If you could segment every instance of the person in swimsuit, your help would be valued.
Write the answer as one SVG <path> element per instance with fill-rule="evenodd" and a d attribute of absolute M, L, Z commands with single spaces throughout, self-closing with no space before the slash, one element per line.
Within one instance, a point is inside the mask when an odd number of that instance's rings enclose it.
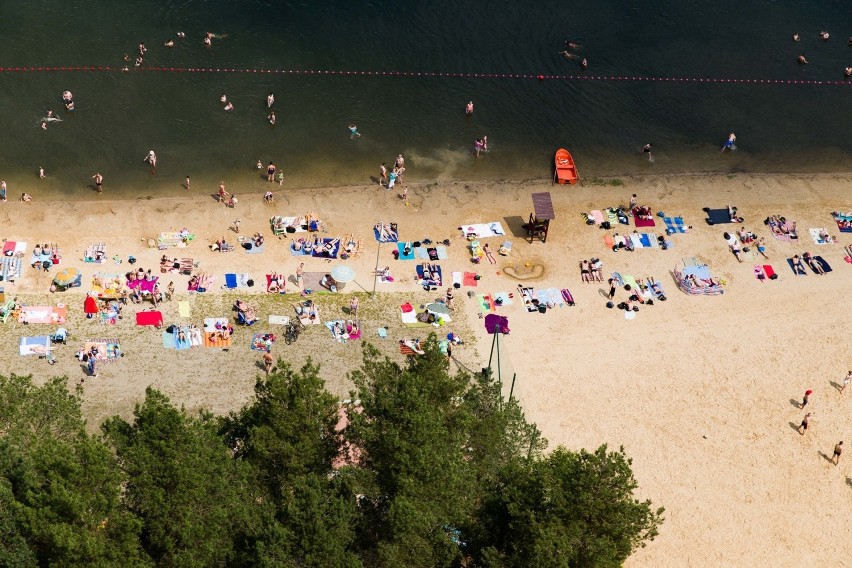
<path fill-rule="evenodd" d="M 382 162 L 380 168 L 380 172 L 379 185 L 383 185 L 387 183 L 388 177 L 388 171 L 385 162 Z"/>
<path fill-rule="evenodd" d="M 226 111 L 230 111 L 234 109 L 234 107 L 233 103 L 229 101 L 225 106 L 224 109 Z"/>
<path fill-rule="evenodd" d="M 847 375 L 843 378 L 842 384 L 839 390 L 840 394 L 844 394 L 843 393 L 845 389 L 852 379 L 852 370 L 850 370 Z"/>
<path fill-rule="evenodd" d="M 808 62 L 806 58 L 804 53 L 803 53 L 799 55 L 797 59 L 798 63 L 804 65 L 808 64 Z"/>
<path fill-rule="evenodd" d="M 835 445 L 833 453 L 832 462 L 835 466 L 837 466 L 841 455 L 843 450 L 843 441 L 841 441 Z"/>
<path fill-rule="evenodd" d="M 168 48 L 173 48 L 174 46 L 174 41 L 170 39 L 165 42 L 164 46 Z"/>
<path fill-rule="evenodd" d="M 361 136 L 357 129 L 357 126 L 353 124 L 349 124 L 348 128 L 350 132 L 350 138 L 353 139 Z"/>
<path fill-rule="evenodd" d="M 799 42 L 800 40 L 800 36 L 798 33 L 794 33 L 792 37 L 792 40 L 795 42 Z"/>
<path fill-rule="evenodd" d="M 810 417 L 811 417 L 811 413 L 807 413 L 804 417 L 798 429 L 800 435 L 804 435 L 808 429 Z"/>
<path fill-rule="evenodd" d="M 267 168 L 267 179 L 269 182 L 273 182 L 276 170 L 274 163 L 271 160 Z"/>
<path fill-rule="evenodd" d="M 723 146 L 722 151 L 723 153 L 727 149 L 734 151 L 736 148 L 735 144 L 736 136 L 734 132 L 730 132 L 728 139 Z"/>
<path fill-rule="evenodd" d="M 826 31 L 821 31 L 819 35 L 821 40 L 824 41 L 828 41 L 830 37 L 830 34 Z"/>
<path fill-rule="evenodd" d="M 652 145 L 653 144 L 649 143 L 645 145 L 644 145 L 642 149 L 642 153 L 648 154 L 648 158 L 649 162 L 654 162 L 651 150 L 652 149 Z"/>
<path fill-rule="evenodd" d="M 269 93 L 266 100 L 267 102 L 267 107 L 270 108 L 273 106 L 275 99 L 273 93 Z"/>
<path fill-rule="evenodd" d="M 103 177 L 100 173 L 96 173 L 92 178 L 95 182 L 96 188 L 98 193 L 102 193 L 102 187 Z"/>
<path fill-rule="evenodd" d="M 474 104 L 471 100 L 466 106 L 465 112 L 467 116 L 472 116 L 474 108 Z"/>
<path fill-rule="evenodd" d="M 267 118 L 270 125 L 274 126 L 276 122 L 276 117 L 274 112 L 271 112 L 268 116 Z"/>

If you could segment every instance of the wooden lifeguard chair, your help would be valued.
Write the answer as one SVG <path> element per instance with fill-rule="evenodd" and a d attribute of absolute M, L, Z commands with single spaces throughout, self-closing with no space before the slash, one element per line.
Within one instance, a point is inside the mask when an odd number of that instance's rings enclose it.
<path fill-rule="evenodd" d="M 551 194 L 548 192 L 532 193 L 534 212 L 530 214 L 529 221 L 526 226 L 527 234 L 527 240 L 531 243 L 536 239 L 546 243 L 550 221 L 556 218 L 551 198 Z"/>

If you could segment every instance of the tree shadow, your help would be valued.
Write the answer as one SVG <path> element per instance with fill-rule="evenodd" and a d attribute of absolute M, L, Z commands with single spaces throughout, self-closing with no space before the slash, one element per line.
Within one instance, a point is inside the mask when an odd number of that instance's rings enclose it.
<path fill-rule="evenodd" d="M 790 422 L 788 423 L 791 428 L 792 429 L 801 435 L 803 435 L 800 429 L 800 425 L 793 422 Z"/>
<path fill-rule="evenodd" d="M 790 399 L 789 401 L 791 405 L 799 409 L 803 408 L 799 400 L 795 399 Z"/>

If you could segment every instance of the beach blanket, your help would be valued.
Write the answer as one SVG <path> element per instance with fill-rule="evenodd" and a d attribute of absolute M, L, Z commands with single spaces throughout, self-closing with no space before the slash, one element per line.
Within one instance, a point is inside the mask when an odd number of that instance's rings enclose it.
<path fill-rule="evenodd" d="M 270 349 L 264 337 L 270 334 L 261 333 L 257 333 L 252 336 L 250 343 L 250 349 L 252 350 L 264 352 L 270 352 Z"/>
<path fill-rule="evenodd" d="M 508 319 L 507 317 L 494 314 L 487 314 L 484 319 L 484 324 L 488 334 L 500 333 L 507 334 L 510 332 Z"/>
<path fill-rule="evenodd" d="M 500 222 L 489 222 L 491 223 L 477 224 L 466 224 L 461 226 L 462 236 L 466 238 L 485 238 L 505 235 L 505 232 Z"/>
<path fill-rule="evenodd" d="M 189 301 L 178 301 L 178 307 L 179 317 L 183 318 L 187 318 L 191 317 L 191 306 Z"/>
<path fill-rule="evenodd" d="M 538 311 L 538 304 L 533 300 L 536 300 L 535 295 L 535 291 L 533 287 L 523 287 L 519 285 L 518 289 L 523 303 L 528 312 L 534 312 Z"/>
<path fill-rule="evenodd" d="M 162 331 L 163 347 L 168 349 L 187 350 L 193 347 L 191 331 L 189 326 L 169 326 L 169 329 Z M 184 339 L 180 340 L 180 333 L 183 333 Z"/>
<path fill-rule="evenodd" d="M 536 298 L 539 302 L 539 304 L 544 304 L 549 307 L 560 306 L 564 306 L 565 302 L 560 291 L 556 288 L 547 288 L 545 289 L 539 289 L 536 293 Z"/>
<path fill-rule="evenodd" d="M 568 305 L 572 307 L 576 305 L 575 301 L 572 295 L 568 289 L 563 289 L 560 291 L 563 299 Z"/>
<path fill-rule="evenodd" d="M 686 229 L 683 218 L 679 217 L 664 217 L 663 220 L 669 233 L 686 233 Z"/>
<path fill-rule="evenodd" d="M 2 281 L 11 283 L 16 282 L 21 275 L 22 267 L 22 259 L 14 256 L 4 256 L 0 262 L 2 262 Z"/>
<path fill-rule="evenodd" d="M 378 227 L 374 227 L 373 231 L 375 240 L 379 242 L 398 242 L 398 232 L 393 234 L 392 234 L 385 230 L 380 231 Z"/>
<path fill-rule="evenodd" d="M 461 272 L 455 271 L 451 273 L 452 279 L 452 283 L 454 286 L 458 283 L 458 287 L 461 287 L 463 283 L 463 273 Z"/>
<path fill-rule="evenodd" d="M 828 232 L 823 228 L 810 228 L 809 232 L 812 238 L 816 244 L 821 245 L 832 243 L 835 241 L 829 236 L 827 239 L 823 239 L 819 236 L 821 232 Z"/>
<path fill-rule="evenodd" d="M 229 289 L 233 289 L 246 287 L 250 287 L 248 282 L 252 279 L 248 273 L 241 273 L 237 274 L 233 273 L 229 273 L 225 275 L 225 282 L 224 287 Z"/>
<path fill-rule="evenodd" d="M 352 333 L 352 326 L 347 324 L 348 323 L 342 320 L 335 321 L 329 321 L 324 324 L 331 333 L 332 337 L 340 342 L 344 342 L 347 340 L 361 339 L 361 331 L 359 327 L 355 333 Z M 334 335 L 334 325 L 339 324 L 343 327 L 344 333 L 339 338 Z"/>
<path fill-rule="evenodd" d="M 121 355 L 120 344 L 118 339 L 113 338 L 109 339 L 100 338 L 87 340 L 84 344 L 84 351 L 90 354 L 93 348 L 97 348 L 97 353 L 94 360 L 102 363 L 116 361 Z"/>
<path fill-rule="evenodd" d="M 54 264 L 53 259 L 50 253 L 45 253 L 37 255 L 32 254 L 29 262 L 30 267 L 37 263 L 43 267 L 45 262 L 49 263 L 48 264 L 48 268 L 55 265 L 59 264 L 59 260 Z"/>
<path fill-rule="evenodd" d="M 476 278 L 476 273 L 470 272 L 464 272 L 463 279 L 463 285 L 470 287 L 476 287 L 478 282 Z"/>
<path fill-rule="evenodd" d="M 655 236 L 650 234 L 644 233 L 640 234 L 634 233 L 630 235 L 631 242 L 634 249 L 639 248 L 656 248 L 658 244 Z"/>
<path fill-rule="evenodd" d="M 161 232 L 158 238 L 158 248 L 162 250 L 171 247 L 183 248 L 187 246 L 187 241 L 192 240 L 192 235 L 187 235 L 186 240 L 181 232 L 169 231 L 167 232 Z"/>
<path fill-rule="evenodd" d="M 215 276 L 211 276 L 205 273 L 200 273 L 198 281 L 196 284 L 189 283 L 187 289 L 191 292 L 203 293 L 210 289 L 212 285 L 215 280 Z"/>
<path fill-rule="evenodd" d="M 589 217 L 593 220 L 596 225 L 599 225 L 605 221 L 603 214 L 600 210 L 593 210 L 589 212 Z"/>
<path fill-rule="evenodd" d="M 66 322 L 66 307 L 62 304 L 55 306 L 22 306 L 19 314 L 18 321 L 22 323 L 26 322 L 30 324 L 62 324 Z"/>
<path fill-rule="evenodd" d="M 804 267 L 804 261 L 800 259 L 801 265 L 800 267 L 795 266 L 792 258 L 788 258 L 787 261 L 788 265 L 791 269 L 796 275 L 808 275 Z"/>
<path fill-rule="evenodd" d="M 276 279 L 276 283 L 278 287 L 278 293 L 286 293 L 286 286 L 287 282 L 285 276 L 279 274 Z M 267 285 L 266 290 L 268 293 L 273 283 L 272 275 L 267 273 L 266 278 Z"/>
<path fill-rule="evenodd" d="M 322 278 L 328 273 L 322 272 L 303 272 L 303 286 L 306 291 L 310 290 L 312 293 L 327 294 L 333 293 L 331 291 L 321 285 Z"/>
<path fill-rule="evenodd" d="M 422 264 L 415 267 L 418 281 L 421 285 L 437 286 L 439 287 L 443 286 L 442 273 L 441 267 L 437 265 L 430 266 L 430 278 L 426 279 L 424 275 L 424 268 Z"/>
<path fill-rule="evenodd" d="M 220 317 L 222 318 L 205 318 L 204 323 L 203 344 L 205 347 L 218 348 L 226 348 L 231 346 L 232 340 L 232 336 L 223 339 L 222 334 L 222 329 L 226 328 L 228 324 L 228 318 Z"/>
<path fill-rule="evenodd" d="M 634 223 L 637 228 L 644 227 L 651 227 L 655 226 L 655 221 L 653 218 L 647 219 L 640 218 L 636 213 L 636 209 L 633 210 L 634 216 Z"/>
<path fill-rule="evenodd" d="M 126 286 L 132 290 L 137 289 L 147 292 L 153 292 L 154 287 L 157 283 L 158 277 L 153 277 L 152 280 L 126 280 Z"/>
<path fill-rule="evenodd" d="M 407 327 L 417 328 L 418 327 L 430 327 L 429 323 L 418 321 L 417 316 L 418 314 L 410 303 L 407 303 L 400 306 L 400 315 L 402 323 Z"/>
<path fill-rule="evenodd" d="M 727 208 L 722 209 L 707 209 L 707 217 L 706 221 L 709 225 L 734 223 L 730 218 L 730 214 Z"/>
<path fill-rule="evenodd" d="M 318 251 L 312 248 L 311 253 L 312 257 L 325 258 L 337 258 L 340 247 L 340 241 L 338 240 L 330 250 L 326 251 L 324 247 Z M 323 245 L 327 245 L 333 242 L 336 239 L 330 238 L 321 238 Z"/>
<path fill-rule="evenodd" d="M 117 274 L 99 273 L 94 275 L 92 280 L 91 291 L 94 296 L 101 299 L 115 299 L 121 296 L 122 282 L 123 277 Z"/>
<path fill-rule="evenodd" d="M 410 242 L 405 243 L 399 242 L 397 243 L 398 257 L 399 260 L 413 260 L 417 257 Z M 404 254 L 404 250 L 407 246 L 409 249 L 409 254 Z"/>
<path fill-rule="evenodd" d="M 445 246 L 430 247 L 422 246 L 420 247 L 415 247 L 414 252 L 419 259 L 435 261 L 438 260 L 444 260 L 448 259 L 448 253 Z"/>
<path fill-rule="evenodd" d="M 269 315 L 268 320 L 269 324 L 274 325 L 288 325 L 290 322 L 290 317 L 286 316 L 278 315 Z"/>
<path fill-rule="evenodd" d="M 136 324 L 139 326 L 163 326 L 163 317 L 161 312 L 157 311 L 145 311 L 136 313 Z"/>
<path fill-rule="evenodd" d="M 319 308 L 316 303 L 313 303 L 313 308 L 316 317 L 313 319 L 310 318 L 310 313 L 308 309 L 304 307 L 304 302 L 303 302 L 294 307 L 294 311 L 296 311 L 297 316 L 302 325 L 318 325 L 322 323 Z M 304 308 L 304 311 L 300 314 L 296 309 L 297 306 L 300 306 Z"/>
<path fill-rule="evenodd" d="M 15 256 L 19 254 L 23 254 L 27 249 L 27 243 L 20 241 L 5 241 L 2 248 L 3 256 Z"/>
<path fill-rule="evenodd" d="M 496 311 L 495 302 L 494 297 L 490 294 L 479 294 L 475 296 L 477 298 L 479 307 L 481 312 L 486 313 Z"/>
<path fill-rule="evenodd" d="M 839 232 L 852 233 L 852 213 L 848 213 L 844 214 L 839 213 L 832 215 L 837 224 Z"/>
<path fill-rule="evenodd" d="M 694 276 L 699 279 L 705 280 L 709 280 L 712 276 L 710 270 L 708 266 L 703 264 L 698 264 L 696 265 L 686 266 L 681 273 L 685 276 Z"/>
<path fill-rule="evenodd" d="M 277 235 L 287 233 L 296 233 L 307 232 L 308 227 L 304 222 L 304 217 L 286 216 L 273 216 L 270 220 L 270 224 L 274 234 Z"/>
<path fill-rule="evenodd" d="M 823 257 L 819 256 L 814 256 L 813 259 L 820 263 L 825 273 L 833 272 L 831 267 Z M 810 264 L 806 263 L 811 269 L 815 274 L 819 273 L 811 267 Z"/>
<path fill-rule="evenodd" d="M 502 307 L 514 304 L 512 298 L 510 298 L 509 293 L 505 292 L 498 292 L 493 294 L 495 302 L 496 307 Z"/>
<path fill-rule="evenodd" d="M 258 254 L 262 253 L 265 249 L 265 243 L 260 246 L 255 246 L 253 242 L 245 242 L 241 244 L 241 246 L 246 254 Z"/>
<path fill-rule="evenodd" d="M 91 263 L 101 264 L 107 261 L 106 250 L 106 245 L 103 243 L 94 243 L 87 248 L 84 254 L 84 262 Z"/>
<path fill-rule="evenodd" d="M 21 356 L 36 355 L 44 355 L 51 346 L 50 340 L 49 336 L 22 337 L 20 338 L 19 347 L 19 352 Z"/>
<path fill-rule="evenodd" d="M 307 252 L 304 247 L 298 250 L 294 248 L 292 242 L 291 244 L 288 248 L 292 256 L 305 256 L 309 255 L 309 254 L 308 250 Z M 306 243 L 304 246 L 308 246 Z"/>

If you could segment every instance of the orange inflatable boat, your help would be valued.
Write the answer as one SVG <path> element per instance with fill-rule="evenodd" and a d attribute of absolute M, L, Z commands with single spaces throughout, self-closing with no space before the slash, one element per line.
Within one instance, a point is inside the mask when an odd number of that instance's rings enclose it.
<path fill-rule="evenodd" d="M 578 179 L 578 172 L 573 158 L 569 152 L 564 148 L 560 148 L 555 155 L 555 173 L 554 178 L 557 183 L 562 184 L 575 184 Z"/>

